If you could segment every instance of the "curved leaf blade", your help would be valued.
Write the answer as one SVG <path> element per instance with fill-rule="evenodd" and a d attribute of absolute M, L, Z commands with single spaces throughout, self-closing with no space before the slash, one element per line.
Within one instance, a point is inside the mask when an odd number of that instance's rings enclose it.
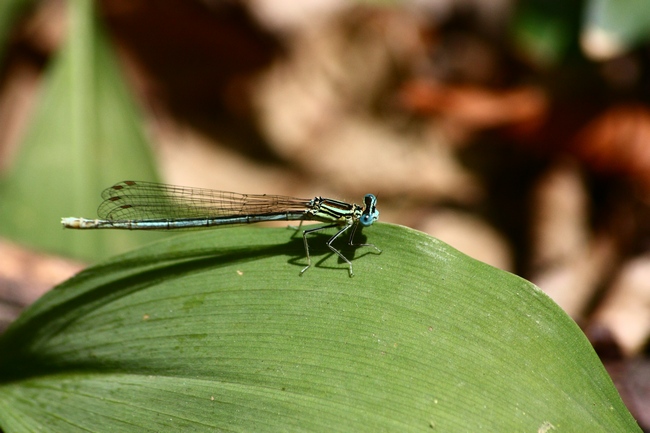
<path fill-rule="evenodd" d="M 321 245 L 328 238 L 314 235 L 309 244 L 320 262 L 301 277 L 297 276 L 305 261 L 301 238 L 284 229 L 239 228 L 183 235 L 122 256 L 88 269 L 44 297 L 23 315 L 0 340 L 0 424 L 9 433 L 52 423 L 61 431 L 82 430 L 149 431 L 191 429 L 198 431 L 448 431 L 640 431 L 619 397 L 603 367 L 579 328 L 541 291 L 521 278 L 485 265 L 424 234 L 398 226 L 378 224 L 365 233 L 384 251 L 380 256 L 359 248 L 354 259 L 355 278 Z"/>
<path fill-rule="evenodd" d="M 157 235 L 152 233 L 86 233 L 82 236 L 72 236 L 61 230 L 60 217 L 73 216 L 95 217 L 101 190 L 123 179 L 141 179 L 156 180 L 157 176 L 152 157 L 141 123 L 141 118 L 123 80 L 106 34 L 94 15 L 94 1 L 70 1 L 70 34 L 65 45 L 48 68 L 41 101 L 10 172 L 0 185 L 0 234 L 14 240 L 42 249 L 82 259 L 98 260 L 142 245 Z"/>

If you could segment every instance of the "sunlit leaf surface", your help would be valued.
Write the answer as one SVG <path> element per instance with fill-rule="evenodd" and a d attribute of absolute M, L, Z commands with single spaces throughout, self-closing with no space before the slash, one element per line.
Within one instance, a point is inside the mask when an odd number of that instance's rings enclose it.
<path fill-rule="evenodd" d="M 543 293 L 527 281 L 474 260 L 432 237 L 400 226 L 376 224 L 362 234 L 384 250 L 381 255 L 368 248 L 342 249 L 353 261 L 356 277 L 349 278 L 347 267 L 325 249 L 326 235 L 313 236 L 310 241 L 316 264 L 302 276 L 298 275 L 305 263 L 302 239 L 290 230 L 247 227 L 189 233 L 116 258 L 85 271 L 46 295 L 26 312 L 0 340 L 0 425 L 7 433 L 42 429 L 52 431 L 267 431 L 416 432 L 523 431 L 621 432 L 640 431 L 619 397 L 603 367 L 579 328 Z"/>

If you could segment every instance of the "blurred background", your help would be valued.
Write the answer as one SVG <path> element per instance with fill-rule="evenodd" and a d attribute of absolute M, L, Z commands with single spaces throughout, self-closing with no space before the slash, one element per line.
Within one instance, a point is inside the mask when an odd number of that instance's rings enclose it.
<path fill-rule="evenodd" d="M 650 365 L 648 361 L 650 320 L 650 4 L 644 0 L 593 0 L 562 2 L 546 0 L 406 0 L 402 1 L 152 0 L 3 0 L 0 4 L 0 323 L 3 330 L 26 305 L 88 264 L 159 238 L 160 234 L 72 232 L 60 229 L 61 216 L 95 217 L 101 190 L 123 179 L 144 180 L 249 193 L 282 194 L 309 198 L 320 195 L 359 203 L 366 192 L 378 196 L 381 221 L 405 225 L 429 233 L 469 255 L 532 281 L 550 295 L 586 332 L 632 412 L 646 430 L 650 432 Z"/>

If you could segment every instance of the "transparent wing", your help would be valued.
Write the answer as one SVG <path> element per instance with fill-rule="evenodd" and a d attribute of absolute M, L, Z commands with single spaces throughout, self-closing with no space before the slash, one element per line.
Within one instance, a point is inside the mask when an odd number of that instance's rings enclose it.
<path fill-rule="evenodd" d="M 110 220 L 134 220 L 191 218 L 271 214 L 281 212 L 296 212 L 308 210 L 312 200 L 284 196 L 260 194 L 256 195 L 177 186 L 149 182 L 133 181 L 124 181 L 105 189 L 102 193 L 103 201 L 98 208 L 98 214 L 100 218 Z"/>

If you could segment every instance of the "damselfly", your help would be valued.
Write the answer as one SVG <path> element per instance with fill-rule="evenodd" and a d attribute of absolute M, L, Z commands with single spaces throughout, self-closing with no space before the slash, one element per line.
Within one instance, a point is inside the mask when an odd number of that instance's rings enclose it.
<path fill-rule="evenodd" d="M 366 227 L 371 225 L 379 218 L 379 212 L 376 208 L 376 197 L 371 194 L 365 195 L 363 206 L 326 198 L 303 199 L 276 195 L 254 195 L 136 181 L 124 181 L 104 190 L 101 195 L 104 200 L 99 206 L 97 212 L 100 219 L 90 219 L 71 217 L 61 219 L 65 228 L 80 229 L 169 230 L 213 227 L 226 225 L 247 224 L 268 221 L 300 221 L 299 230 L 304 221 L 319 221 L 328 224 L 320 227 L 303 230 L 303 240 L 308 263 L 301 271 L 301 275 L 312 265 L 307 236 L 318 231 L 335 227 L 341 228 L 326 243 L 330 250 L 349 265 L 349 275 L 353 276 L 352 263 L 331 244 L 341 235 L 351 228 L 348 246 L 370 246 L 381 252 L 375 245 L 366 243 L 354 244 L 354 237 L 359 225 Z"/>

